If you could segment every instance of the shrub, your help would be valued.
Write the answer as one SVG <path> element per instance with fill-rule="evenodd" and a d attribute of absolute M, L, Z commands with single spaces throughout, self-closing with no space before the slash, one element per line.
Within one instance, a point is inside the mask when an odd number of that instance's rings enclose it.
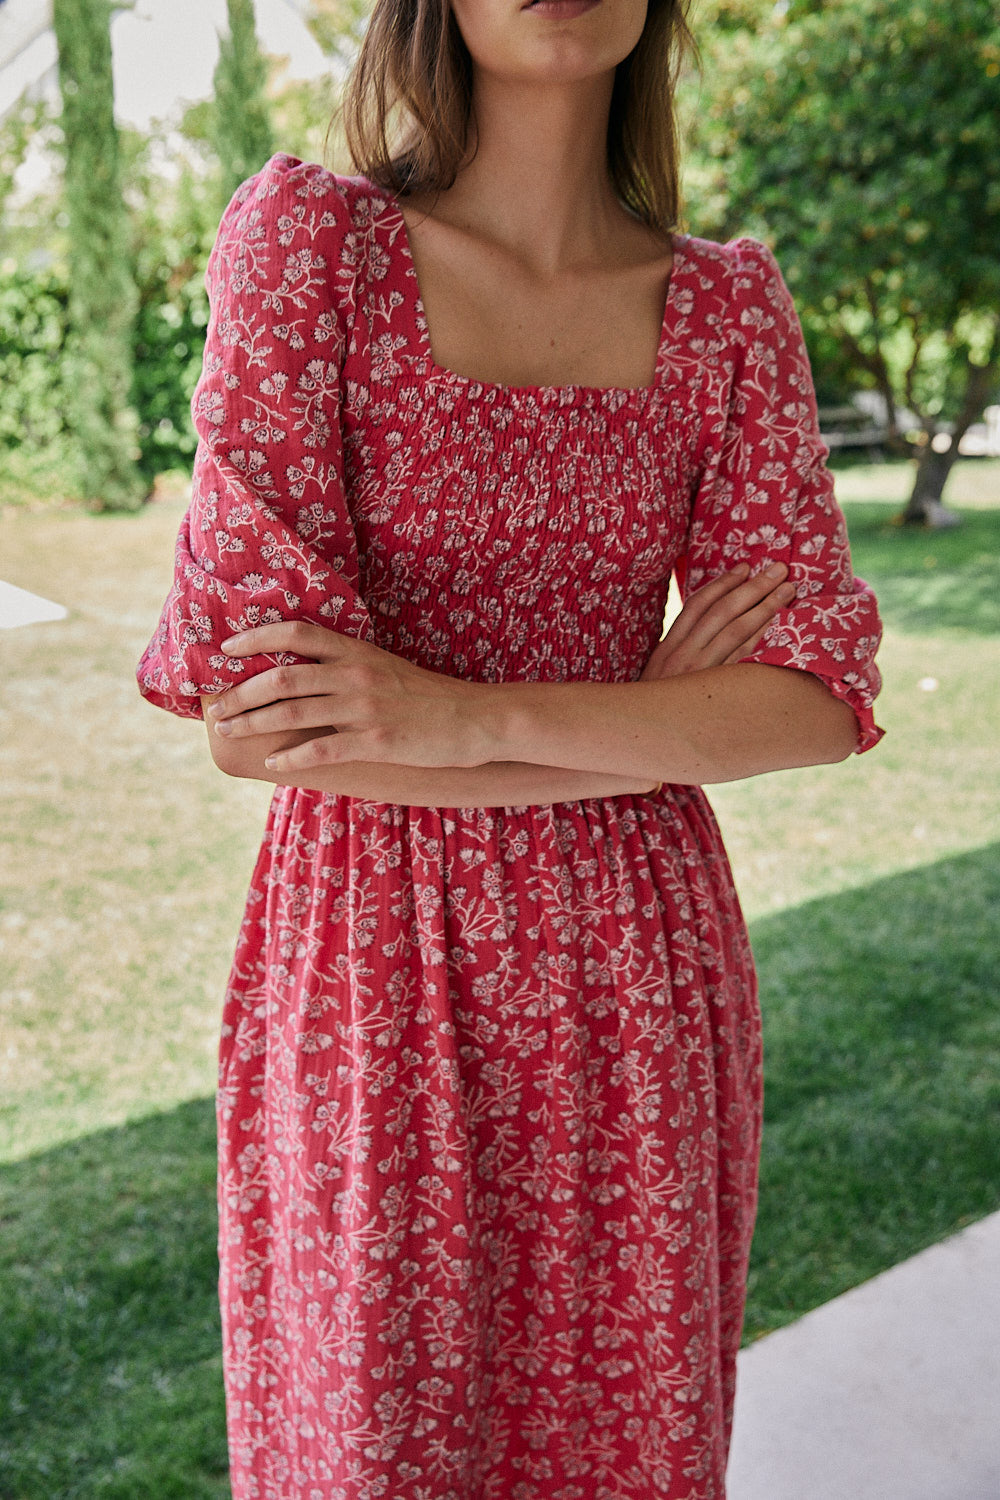
<path fill-rule="evenodd" d="M 0 269 L 0 502 L 21 503 L 38 498 L 79 499 L 79 453 L 66 416 L 69 401 L 64 358 L 68 334 L 68 280 L 55 266 L 35 271 L 19 268 L 8 260 Z"/>

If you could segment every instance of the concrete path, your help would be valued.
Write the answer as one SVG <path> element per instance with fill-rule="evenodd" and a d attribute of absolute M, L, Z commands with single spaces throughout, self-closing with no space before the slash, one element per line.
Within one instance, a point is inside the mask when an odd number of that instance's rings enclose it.
<path fill-rule="evenodd" d="M 64 619 L 67 614 L 66 608 L 6 582 L 0 581 L 0 628 L 11 628 L 34 623 Z"/>
<path fill-rule="evenodd" d="M 811 1312 L 796 1323 L 748 1347 L 740 1354 L 735 1426 L 728 1477 L 728 1500 L 1000 1500 L 1000 1216 L 999 1212 Z"/>

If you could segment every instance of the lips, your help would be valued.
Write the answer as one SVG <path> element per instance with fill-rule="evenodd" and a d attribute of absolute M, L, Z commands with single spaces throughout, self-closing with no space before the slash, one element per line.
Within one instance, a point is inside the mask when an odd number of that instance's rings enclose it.
<path fill-rule="evenodd" d="M 601 0 L 525 0 L 520 9 L 533 9 L 542 14 L 570 17 L 579 14 L 594 7 Z"/>
<path fill-rule="evenodd" d="M 588 11 L 598 4 L 601 0 L 527 0 L 521 9 L 533 9 L 539 14 L 546 15 L 556 18 L 570 18 Z"/>

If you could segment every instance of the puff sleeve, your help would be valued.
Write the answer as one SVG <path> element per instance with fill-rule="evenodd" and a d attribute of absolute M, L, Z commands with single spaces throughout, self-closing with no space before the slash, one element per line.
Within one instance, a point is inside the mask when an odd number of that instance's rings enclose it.
<path fill-rule="evenodd" d="M 190 406 L 198 437 L 190 504 L 177 535 L 173 583 L 156 629 L 136 671 L 141 693 L 151 702 L 182 717 L 201 718 L 199 694 L 218 692 L 275 664 L 275 657 L 227 658 L 218 648 L 229 635 L 259 624 L 300 618 L 367 640 L 373 627 L 360 593 L 357 544 L 345 497 L 340 421 L 341 368 L 351 322 L 354 288 L 354 244 L 348 203 L 337 178 L 324 168 L 280 153 L 237 189 L 222 217 L 205 274 L 211 309 L 201 373 Z"/>
<path fill-rule="evenodd" d="M 675 569 L 682 596 L 745 560 L 755 573 L 768 558 L 786 562 L 799 592 L 789 607 L 780 611 L 756 646 L 740 660 L 805 670 L 815 675 L 853 708 L 859 726 L 855 754 L 874 747 L 885 732 L 874 723 L 872 707 L 882 681 L 874 657 L 883 632 L 873 590 L 853 573 L 844 517 L 834 497 L 833 478 L 826 466 L 828 452 L 820 437 L 815 393 L 801 327 L 790 295 L 772 253 L 758 241 L 742 238 L 723 248 L 733 267 L 730 304 L 724 316 L 726 355 L 720 364 L 724 374 L 711 401 L 704 455 L 694 496 L 686 548 Z"/>

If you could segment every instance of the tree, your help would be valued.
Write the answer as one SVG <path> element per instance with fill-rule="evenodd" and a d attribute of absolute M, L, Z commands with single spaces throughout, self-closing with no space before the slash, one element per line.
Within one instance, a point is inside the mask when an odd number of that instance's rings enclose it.
<path fill-rule="evenodd" d="M 370 0 L 311 0 L 306 24 L 323 51 L 334 61 L 335 70 L 342 79 L 354 61 L 363 36 L 370 12 Z"/>
<path fill-rule="evenodd" d="M 340 91 L 358 52 L 370 14 L 370 0 L 311 0 L 306 25 L 331 62 L 331 81 L 333 89 L 317 100 L 324 113 L 326 129 L 317 159 L 325 161 L 334 170 L 352 173 L 355 168 L 346 144 L 339 107 Z"/>
<path fill-rule="evenodd" d="M 133 327 L 137 300 L 131 262 L 130 223 L 122 193 L 118 134 L 114 120 L 110 33 L 111 0 L 54 0 L 53 17 L 58 49 L 65 162 L 64 192 L 68 219 L 70 284 L 69 417 L 81 451 L 81 484 L 84 497 L 101 509 L 136 509 L 142 501 L 144 488 L 136 470 L 136 417 L 131 405 L 133 370 Z"/>
<path fill-rule="evenodd" d="M 222 196 L 225 204 L 240 184 L 263 166 L 274 150 L 271 127 L 266 99 L 267 66 L 257 44 L 252 0 L 227 0 L 229 33 L 220 39 L 220 53 L 214 76 L 215 106 L 213 114 L 214 142 L 222 170 Z"/>
<path fill-rule="evenodd" d="M 915 484 L 904 518 L 922 522 L 940 515 L 940 498 L 962 436 L 1000 387 L 1000 163 L 996 130 L 1000 115 L 1000 13 L 991 0 L 790 0 L 786 6 L 716 2 L 720 14 L 704 48 L 704 81 L 692 123 L 696 156 L 692 191 L 710 233 L 756 232 L 774 247 L 805 322 L 835 343 L 846 362 L 883 395 L 890 425 L 896 435 L 904 406 L 919 419 Z"/>

